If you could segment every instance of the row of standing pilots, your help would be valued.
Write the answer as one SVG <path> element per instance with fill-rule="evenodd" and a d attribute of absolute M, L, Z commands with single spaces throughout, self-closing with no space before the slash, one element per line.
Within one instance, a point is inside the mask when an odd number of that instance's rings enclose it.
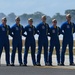
<path fill-rule="evenodd" d="M 2 24 L 0 26 L 0 59 L 1 57 L 1 56 L 3 48 L 3 46 L 5 50 L 6 64 L 8 66 L 10 66 L 10 50 L 9 39 L 8 35 L 12 36 L 13 40 L 12 38 L 12 46 L 11 61 L 11 66 L 15 66 L 14 64 L 15 58 L 16 48 L 18 48 L 18 57 L 19 65 L 22 66 L 22 65 L 27 66 L 27 59 L 29 47 L 31 47 L 31 54 L 33 65 L 41 66 L 40 61 L 41 57 L 42 47 L 44 47 L 44 61 L 46 66 L 52 66 L 52 57 L 53 49 L 55 46 L 57 58 L 57 65 L 65 66 L 64 65 L 65 55 L 67 44 L 69 47 L 69 61 L 70 65 L 74 65 L 73 58 L 73 34 L 75 31 L 75 26 L 73 22 L 71 22 L 71 16 L 72 15 L 68 14 L 66 16 L 67 21 L 62 24 L 60 29 L 57 25 L 57 20 L 55 19 L 52 20 L 52 24 L 53 24 L 50 28 L 49 26 L 46 22 L 46 16 L 42 16 L 42 22 L 39 24 L 38 24 L 36 28 L 33 25 L 33 19 L 31 18 L 28 19 L 28 24 L 24 29 L 23 27 L 20 23 L 20 18 L 18 17 L 15 18 L 16 23 L 10 28 L 7 24 L 6 25 L 7 20 L 4 16 L 4 18 L 2 18 Z M 26 36 L 25 43 L 24 59 L 24 63 L 22 63 L 22 34 L 25 38 Z M 38 46 L 37 59 L 36 61 L 35 53 L 36 43 L 35 45 L 35 40 L 34 35 L 37 34 L 39 35 L 38 40 Z M 63 35 L 62 48 L 61 55 L 60 52 L 60 46 L 59 37 L 57 37 L 61 34 Z M 48 53 L 48 51 L 48 35 L 50 38 L 50 48 Z M 26 32 L 27 34 L 24 33 Z"/>

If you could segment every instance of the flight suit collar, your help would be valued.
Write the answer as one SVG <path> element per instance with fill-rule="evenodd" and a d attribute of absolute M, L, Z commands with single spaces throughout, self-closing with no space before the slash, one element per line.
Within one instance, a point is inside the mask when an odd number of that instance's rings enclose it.
<path fill-rule="evenodd" d="M 15 24 L 17 27 L 20 27 L 20 23 L 19 25 Z"/>
<path fill-rule="evenodd" d="M 46 25 L 46 23 L 42 22 L 43 25 Z"/>
<path fill-rule="evenodd" d="M 2 26 L 2 27 L 6 27 L 7 25 L 4 26 L 5 25 L 1 24 Z"/>
<path fill-rule="evenodd" d="M 70 25 L 71 23 L 72 22 L 68 23 L 68 21 L 65 22 Z"/>
<path fill-rule="evenodd" d="M 32 28 L 34 26 L 32 25 L 33 26 L 28 25 L 28 26 Z"/>
<path fill-rule="evenodd" d="M 57 27 L 58 26 L 54 27 L 54 26 L 52 27 L 56 29 Z"/>

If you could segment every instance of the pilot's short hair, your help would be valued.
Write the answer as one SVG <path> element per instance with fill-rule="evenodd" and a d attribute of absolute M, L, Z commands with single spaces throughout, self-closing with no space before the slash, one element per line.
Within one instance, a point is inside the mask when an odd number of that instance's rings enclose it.
<path fill-rule="evenodd" d="M 16 20 L 20 20 L 20 17 L 18 16 L 14 19 Z"/>
<path fill-rule="evenodd" d="M 29 18 L 28 21 L 33 22 L 33 19 L 31 18 Z"/>
<path fill-rule="evenodd" d="M 71 14 L 66 14 L 66 17 L 71 17 Z"/>
<path fill-rule="evenodd" d="M 43 15 L 42 18 L 46 18 L 46 15 Z"/>
<path fill-rule="evenodd" d="M 57 20 L 55 19 L 53 19 L 52 22 L 57 22 Z"/>
<path fill-rule="evenodd" d="M 5 17 L 3 17 L 2 20 L 7 20 L 7 18 Z"/>

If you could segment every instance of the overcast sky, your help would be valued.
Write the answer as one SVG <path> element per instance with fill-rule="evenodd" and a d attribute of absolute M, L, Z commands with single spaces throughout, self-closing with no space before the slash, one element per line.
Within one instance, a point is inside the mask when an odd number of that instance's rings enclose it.
<path fill-rule="evenodd" d="M 52 16 L 56 13 L 58 12 L 62 14 L 63 15 L 65 11 L 65 10 L 70 9 L 75 9 L 75 0 L 0 0 L 0 13 L 5 13 L 6 15 L 12 12 L 13 12 L 17 15 L 22 15 L 20 14 L 26 13 L 31 14 L 37 11 L 43 12 L 43 13 L 47 15 Z"/>

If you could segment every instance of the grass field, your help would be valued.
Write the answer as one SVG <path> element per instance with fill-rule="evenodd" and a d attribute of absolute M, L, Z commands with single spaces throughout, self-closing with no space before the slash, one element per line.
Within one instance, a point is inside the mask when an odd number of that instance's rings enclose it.
<path fill-rule="evenodd" d="M 10 46 L 12 46 L 12 40 L 10 40 Z M 22 40 L 23 46 L 24 47 L 24 45 L 25 40 Z M 62 46 L 62 41 L 60 39 L 60 46 Z M 38 47 L 38 41 L 36 41 L 36 47 Z M 70 54 L 68 52 L 68 49 L 66 49 L 66 54 Z M 53 54 L 57 53 L 56 52 L 54 48 Z M 74 54 L 75 56 L 75 49 L 73 49 Z M 50 47 L 50 40 L 48 42 Z M 74 41 L 74 48 L 75 46 L 75 39 Z M 24 49 L 23 47 L 22 52 L 24 52 Z M 42 54 L 44 50 L 43 49 L 42 47 Z M 10 53 L 12 50 L 13 49 L 10 49 Z M 30 52 L 32 50 L 29 50 L 29 54 Z M 37 54 L 37 50 L 36 48 L 36 52 Z M 61 50 L 61 49 L 60 48 L 60 50 Z"/>

